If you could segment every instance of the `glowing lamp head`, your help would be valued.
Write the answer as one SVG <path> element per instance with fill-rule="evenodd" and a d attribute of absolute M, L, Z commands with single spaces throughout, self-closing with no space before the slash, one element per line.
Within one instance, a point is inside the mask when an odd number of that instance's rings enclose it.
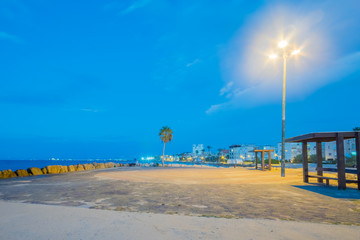
<path fill-rule="evenodd" d="M 299 51 L 301 50 L 297 49 L 293 51 L 292 54 L 293 55 L 297 55 L 297 54 L 301 52 Z"/>
<path fill-rule="evenodd" d="M 287 41 L 281 41 L 278 43 L 278 47 L 280 48 L 284 48 L 288 45 Z"/>
<path fill-rule="evenodd" d="M 268 58 L 272 59 L 276 59 L 278 56 L 276 54 L 272 54 L 268 56 L 270 57 Z"/>

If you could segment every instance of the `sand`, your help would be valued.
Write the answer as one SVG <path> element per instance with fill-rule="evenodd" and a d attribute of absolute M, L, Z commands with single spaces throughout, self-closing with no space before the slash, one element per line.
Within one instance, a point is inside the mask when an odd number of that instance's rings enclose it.
<path fill-rule="evenodd" d="M 62 174 L 9 179 L 0 181 L 0 239 L 157 239 L 305 239 L 358 239 L 360 224 L 360 192 L 352 184 L 347 191 L 339 191 L 336 186 L 326 187 L 313 179 L 311 184 L 303 184 L 301 170 L 288 169 L 285 178 L 281 178 L 278 170 L 262 172 L 258 170 L 238 168 L 126 168 L 106 169 Z"/>
<path fill-rule="evenodd" d="M 360 233 L 360 227 L 355 226 L 333 225 L 286 221 L 243 219 L 230 219 L 195 217 L 158 214 L 122 212 L 58 206 L 39 205 L 19 203 L 0 202 L 0 239 L 35 239 L 39 240 L 46 239 L 131 239 L 278 239 L 344 239 L 359 239 Z"/>

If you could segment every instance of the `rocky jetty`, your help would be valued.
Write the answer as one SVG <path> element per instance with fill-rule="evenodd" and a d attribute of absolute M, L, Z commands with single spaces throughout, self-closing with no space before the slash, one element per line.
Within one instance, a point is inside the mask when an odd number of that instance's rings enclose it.
<path fill-rule="evenodd" d="M 19 169 L 15 171 L 16 175 L 19 177 L 26 177 L 30 175 L 27 170 L 21 169 Z"/>
<path fill-rule="evenodd" d="M 50 165 L 40 169 L 41 168 L 33 167 L 26 169 L 28 170 L 20 169 L 19 169 L 14 172 L 11 170 L 6 170 L 0 171 L 0 179 L 10 178 L 15 177 L 23 177 L 40 175 L 47 174 L 58 174 L 72 172 L 90 170 L 110 168 L 119 167 L 128 167 L 135 166 L 135 164 L 122 164 L 110 162 L 106 162 L 108 163 L 93 163 L 73 165 L 68 166 L 56 165 Z"/>
<path fill-rule="evenodd" d="M 71 172 L 75 172 L 76 170 L 74 165 L 70 165 L 69 167 L 68 165 L 68 171 Z"/>
<path fill-rule="evenodd" d="M 43 173 L 44 172 L 40 170 L 42 169 L 35 167 L 31 167 L 33 168 L 28 168 L 27 171 L 28 171 L 30 175 L 42 175 Z"/>
<path fill-rule="evenodd" d="M 11 170 L 3 170 L 5 171 L 0 171 L 0 178 L 10 178 L 18 176 L 15 174 L 17 173 L 15 173 Z"/>

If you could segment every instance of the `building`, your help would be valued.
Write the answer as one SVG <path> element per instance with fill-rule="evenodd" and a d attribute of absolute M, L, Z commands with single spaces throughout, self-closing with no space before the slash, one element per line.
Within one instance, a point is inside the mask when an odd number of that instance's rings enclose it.
<path fill-rule="evenodd" d="M 328 161 L 335 160 L 337 157 L 336 142 L 324 142 L 326 143 L 322 143 L 322 152 L 323 160 Z M 285 143 L 285 160 L 290 161 L 294 159 L 297 155 L 302 154 L 302 143 Z M 350 157 L 355 154 L 355 139 L 348 139 L 344 141 L 344 149 L 345 155 L 346 157 Z M 308 142 L 307 145 L 307 150 L 309 158 L 312 155 L 316 155 L 316 143 L 314 142 Z M 278 147 L 277 151 L 278 159 L 281 159 L 281 143 L 278 143 Z"/>
<path fill-rule="evenodd" d="M 290 161 L 294 159 L 297 155 L 302 154 L 302 143 L 285 143 L 285 159 L 286 161 Z M 281 160 L 282 146 L 282 142 L 278 143 L 277 151 L 276 155 L 278 156 L 275 158 Z"/>
<path fill-rule="evenodd" d="M 337 158 L 337 153 L 336 142 L 325 142 L 325 155 L 324 159 L 327 161 L 336 160 Z M 355 139 L 346 139 L 348 140 L 344 140 L 344 149 L 345 157 L 350 157 L 354 155 L 355 155 L 356 149 Z"/>
<path fill-rule="evenodd" d="M 229 159 L 228 163 L 236 164 L 241 163 L 242 163 L 245 161 L 252 161 L 255 159 L 255 155 L 254 150 L 256 147 L 255 145 L 244 144 L 242 145 L 233 145 L 229 147 Z"/>
<path fill-rule="evenodd" d="M 274 159 L 278 159 L 277 150 L 278 149 L 274 146 L 269 145 L 265 145 L 257 149 L 272 150 L 274 150 L 274 152 L 271 152 L 271 158 Z M 266 158 L 268 158 L 267 154 L 265 157 Z"/>

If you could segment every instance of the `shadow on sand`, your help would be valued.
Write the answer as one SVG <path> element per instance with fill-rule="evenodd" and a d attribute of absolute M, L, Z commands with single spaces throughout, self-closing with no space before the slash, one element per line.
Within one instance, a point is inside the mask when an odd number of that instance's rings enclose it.
<path fill-rule="evenodd" d="M 338 188 L 334 186 L 327 186 L 327 187 L 321 184 L 311 183 L 307 184 L 309 185 L 293 185 L 293 187 L 294 187 L 309 191 L 324 195 L 330 197 L 341 199 L 355 199 L 360 200 L 360 190 L 358 190 L 354 188 L 349 188 L 346 190 L 338 190 Z"/>

